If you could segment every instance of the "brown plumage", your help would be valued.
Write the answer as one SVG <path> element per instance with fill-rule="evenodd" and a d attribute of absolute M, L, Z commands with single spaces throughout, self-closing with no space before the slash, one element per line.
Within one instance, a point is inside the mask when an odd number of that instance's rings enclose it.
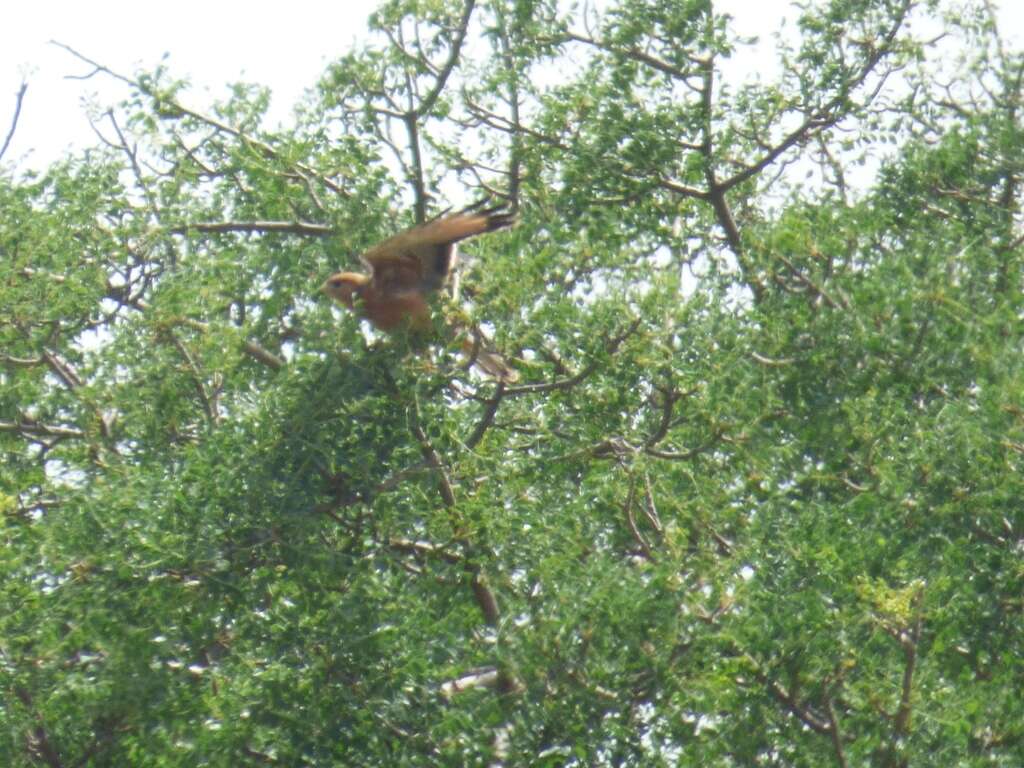
<path fill-rule="evenodd" d="M 444 286 L 455 265 L 455 244 L 460 240 L 510 226 L 515 216 L 498 208 L 477 211 L 469 210 L 444 216 L 397 234 L 368 250 L 359 258 L 370 269 L 369 273 L 338 272 L 326 280 L 320 290 L 343 306 L 364 316 L 377 328 L 384 331 L 402 329 L 422 331 L 431 328 L 428 295 Z M 479 343 L 468 342 L 467 349 L 472 349 L 481 368 L 495 377 L 511 381 L 516 376 L 498 355 L 480 347 Z"/>

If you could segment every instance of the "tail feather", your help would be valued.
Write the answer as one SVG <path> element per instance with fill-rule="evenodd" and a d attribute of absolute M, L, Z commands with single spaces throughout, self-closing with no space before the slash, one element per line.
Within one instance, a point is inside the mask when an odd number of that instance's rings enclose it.
<path fill-rule="evenodd" d="M 488 232 L 512 226 L 516 221 L 516 213 L 501 206 L 497 206 L 492 208 L 481 211 L 479 215 L 485 217 L 485 228 L 481 231 Z"/>
<path fill-rule="evenodd" d="M 432 242 L 451 244 L 475 236 L 511 226 L 516 220 L 515 215 L 500 206 L 474 213 L 461 212 L 444 217 L 423 225 L 420 231 Z"/>

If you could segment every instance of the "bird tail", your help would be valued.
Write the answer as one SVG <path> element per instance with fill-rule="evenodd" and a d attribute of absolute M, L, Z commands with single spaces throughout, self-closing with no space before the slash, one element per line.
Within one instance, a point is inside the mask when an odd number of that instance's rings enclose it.
<path fill-rule="evenodd" d="M 512 226 L 517 220 L 516 213 L 500 205 L 481 210 L 477 215 L 484 217 L 484 228 L 481 232 L 489 232 Z"/>
<path fill-rule="evenodd" d="M 443 211 L 422 226 L 433 230 L 438 238 L 448 242 L 456 242 L 460 240 L 512 226 L 517 220 L 517 214 L 504 203 L 483 207 L 490 201 L 485 198 L 470 205 L 453 214 L 449 209 Z"/>

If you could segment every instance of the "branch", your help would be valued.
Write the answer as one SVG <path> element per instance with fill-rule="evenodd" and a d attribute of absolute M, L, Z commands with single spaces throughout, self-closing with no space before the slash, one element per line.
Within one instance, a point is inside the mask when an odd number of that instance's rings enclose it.
<path fill-rule="evenodd" d="M 266 157 L 285 162 L 278 151 L 265 142 L 252 137 L 238 129 L 217 119 L 192 110 L 178 101 L 159 94 L 150 87 L 116 72 L 92 60 L 65 44 L 50 40 L 51 44 L 63 49 L 76 58 L 92 66 L 93 71 L 81 76 L 67 76 L 71 79 L 89 79 L 97 74 L 102 73 L 121 81 L 145 95 L 168 106 L 179 116 L 187 116 L 236 138 L 243 143 L 256 149 Z M 342 197 L 350 197 L 349 193 L 340 186 L 327 178 L 305 163 L 293 162 L 291 166 L 301 172 L 314 178 L 330 190 Z"/>
<path fill-rule="evenodd" d="M 172 343 L 184 360 L 190 373 L 195 391 L 202 405 L 208 421 L 212 425 L 216 425 L 220 420 L 218 401 L 218 390 L 216 385 L 212 390 L 208 391 L 198 364 L 192 354 L 178 336 L 172 332 L 168 333 Z"/>
<path fill-rule="evenodd" d="M 284 359 L 276 355 L 252 340 L 244 340 L 241 345 L 242 351 L 254 360 L 275 371 L 284 367 L 286 363 Z M 119 290 L 115 288 L 109 291 L 107 297 L 119 302 L 124 306 L 128 306 L 138 311 L 143 312 L 149 309 L 149 304 L 142 299 L 136 299 L 125 302 L 125 298 Z M 209 331 L 209 324 L 198 320 L 183 318 L 178 323 L 204 333 Z"/>
<path fill-rule="evenodd" d="M 0 148 L 0 161 L 9 147 L 16 129 L 22 107 L 24 96 L 28 87 L 27 82 L 23 82 L 20 87 L 16 95 L 16 105 L 10 128 L 3 144 Z"/>
<path fill-rule="evenodd" d="M 0 352 L 0 363 L 2 363 L 16 367 L 34 367 L 43 364 L 45 361 L 43 357 L 31 358 L 25 358 L 17 357 L 4 353 Z"/>
<path fill-rule="evenodd" d="M 771 367 L 784 367 L 793 364 L 797 362 L 796 358 L 770 358 L 762 355 L 755 351 L 751 351 L 750 356 L 759 364 Z"/>
<path fill-rule="evenodd" d="M 411 425 L 411 431 L 418 442 L 426 463 L 439 475 L 439 492 L 446 507 L 450 509 L 455 506 L 456 502 L 451 483 L 440 456 L 417 421 Z"/>
<path fill-rule="evenodd" d="M 498 24 L 498 32 L 501 45 L 502 59 L 507 75 L 509 90 L 508 100 L 511 116 L 511 122 L 516 129 L 510 136 L 508 181 L 508 195 L 514 213 L 518 210 L 521 184 L 522 146 L 521 118 L 520 109 L 519 74 L 514 67 L 513 49 L 505 16 L 500 10 L 496 13 Z"/>
<path fill-rule="evenodd" d="M 483 667 L 472 670 L 457 678 L 441 684 L 440 691 L 446 698 L 450 698 L 459 693 L 479 688 L 493 689 L 498 687 L 501 681 L 501 674 L 496 667 Z"/>
<path fill-rule="evenodd" d="M 882 59 L 890 52 L 890 47 L 898 31 L 902 26 L 913 0 L 905 0 L 892 25 L 881 44 L 872 48 L 872 53 L 864 62 L 859 71 L 847 80 L 832 99 L 818 108 L 780 142 L 766 153 L 760 160 L 721 183 L 723 191 L 727 191 L 757 174 L 791 147 L 808 139 L 815 133 L 838 123 L 846 114 L 843 109 L 852 91 L 860 87 Z"/>
<path fill-rule="evenodd" d="M 500 612 L 496 598 L 493 592 L 486 583 L 482 571 L 478 566 L 467 566 L 467 570 L 472 573 L 472 591 L 488 625 L 493 628 L 497 628 L 500 620 Z"/>
<path fill-rule="evenodd" d="M 684 396 L 683 393 L 670 387 L 665 387 L 660 390 L 664 399 L 662 405 L 662 409 L 660 421 L 654 432 L 649 436 L 645 442 L 645 448 L 651 449 L 658 443 L 665 438 L 672 424 L 672 417 L 675 404 Z"/>
<path fill-rule="evenodd" d="M 269 232 L 301 235 L 305 236 L 328 237 L 335 234 L 334 228 L 326 225 L 302 221 L 257 221 L 196 222 L 165 228 L 168 233 L 179 235 L 187 235 L 193 232 L 212 233 L 229 233 L 233 232 L 258 233 L 265 233 Z"/>
<path fill-rule="evenodd" d="M 410 174 L 414 193 L 414 200 L 415 220 L 417 224 L 422 224 L 426 221 L 427 201 L 427 194 L 423 174 L 422 149 L 421 151 L 418 121 L 418 115 L 414 109 L 403 116 L 402 120 L 407 132 L 412 165 Z"/>
<path fill-rule="evenodd" d="M 828 293 L 824 288 L 820 286 L 795 265 L 784 255 L 777 253 L 773 255 L 786 266 L 797 280 L 812 292 L 821 298 L 831 308 L 835 310 L 839 310 L 840 306 Z"/>
<path fill-rule="evenodd" d="M 495 417 L 505 392 L 505 381 L 499 381 L 495 390 L 494 396 L 490 399 L 486 401 L 486 406 L 479 422 L 471 435 L 465 442 L 467 449 L 472 450 L 479 444 L 488 429 L 493 425 Z"/>
<path fill-rule="evenodd" d="M 624 50 L 617 48 L 606 42 L 572 32 L 567 32 L 564 36 L 564 40 L 579 42 L 599 49 L 617 56 L 633 60 L 646 65 L 674 79 L 685 80 L 692 77 L 692 73 L 687 72 L 663 60 L 635 48 Z M 548 40 L 545 42 L 561 42 L 558 40 Z"/>
<path fill-rule="evenodd" d="M 645 490 L 644 511 L 648 520 L 656 531 L 661 534 L 664 530 L 658 514 L 654 498 L 652 485 L 651 484 L 649 474 L 645 471 L 644 476 Z"/>
<path fill-rule="evenodd" d="M 845 754 L 845 750 L 843 744 L 843 739 L 831 699 L 827 699 L 825 703 L 825 710 L 828 718 L 831 737 L 834 751 L 839 768 L 847 768 L 848 764 Z"/>
<path fill-rule="evenodd" d="M 85 437 L 85 432 L 79 428 L 54 425 L 48 425 L 29 420 L 23 419 L 15 422 L 7 421 L 0 421 L 0 432 L 9 432 L 28 436 L 55 437 L 66 438 L 64 437 L 79 438 Z"/>
<path fill-rule="evenodd" d="M 453 564 L 460 564 L 464 562 L 464 557 L 457 553 L 453 552 L 433 543 L 402 538 L 390 538 L 387 545 L 395 550 L 409 554 L 436 557 Z"/>
<path fill-rule="evenodd" d="M 276 371 L 284 367 L 285 363 L 284 359 L 278 356 L 256 343 L 250 340 L 245 340 L 242 345 L 243 352 L 261 364 Z"/>
<path fill-rule="evenodd" d="M 419 424 L 418 412 L 410 428 L 419 443 L 425 460 L 439 475 L 439 490 L 445 507 L 451 512 L 457 503 L 449 477 L 445 470 L 440 456 Z M 500 612 L 495 595 L 486 583 L 481 567 L 468 559 L 463 565 L 463 569 L 472 578 L 471 585 L 477 604 L 489 626 L 496 629 L 500 620 Z"/>
<path fill-rule="evenodd" d="M 510 387 L 505 390 L 505 396 L 516 396 L 572 388 L 596 372 L 601 365 L 600 361 L 595 360 L 574 375 L 550 382 L 543 382 Z M 607 342 L 605 351 L 609 354 L 614 354 L 625 340 L 635 333 L 641 325 L 642 318 L 636 318 L 625 331 Z"/>
<path fill-rule="evenodd" d="M 116 147 L 122 150 L 129 159 L 137 185 L 146 199 L 155 217 L 159 217 L 159 205 L 146 183 L 144 174 L 138 160 L 138 145 L 130 146 L 126 137 L 120 126 L 112 109 L 108 109 L 106 113 L 118 139 L 119 143 Z M 94 130 L 101 139 L 104 139 L 96 126 L 92 126 Z M 106 142 L 114 146 L 111 142 Z"/>
<path fill-rule="evenodd" d="M 417 117 L 429 112 L 445 87 L 446 82 L 454 68 L 466 36 L 470 19 L 475 6 L 476 0 L 466 0 L 466 5 L 458 27 L 456 39 L 453 43 L 447 60 L 438 74 L 434 86 L 423 99 L 420 105 L 414 110 Z"/>
<path fill-rule="evenodd" d="M 923 615 L 921 607 L 924 592 L 920 589 L 914 597 L 913 607 L 915 615 L 912 626 L 900 633 L 898 639 L 903 649 L 905 658 L 905 665 L 901 689 L 901 698 L 894 724 L 894 738 L 898 741 L 903 741 L 908 734 L 912 709 L 913 678 L 917 659 L 917 649 L 923 622 Z"/>
<path fill-rule="evenodd" d="M 469 112 L 481 123 L 495 129 L 514 136 L 520 133 L 534 139 L 539 143 L 568 152 L 572 149 L 570 145 L 562 142 L 555 138 L 542 133 L 522 124 L 517 124 L 498 114 L 490 111 L 475 103 L 464 90 L 462 94 L 464 104 Z"/>
<path fill-rule="evenodd" d="M 45 728 L 41 714 L 35 710 L 32 697 L 28 690 L 20 686 L 15 686 L 15 695 L 26 708 L 32 711 L 38 724 L 36 727 L 32 728 L 28 735 L 28 751 L 32 757 L 37 757 L 51 768 L 63 768 L 64 764 L 57 749 L 53 745 Z"/>
<path fill-rule="evenodd" d="M 655 562 L 656 559 L 648 543 L 640 531 L 636 521 L 634 510 L 634 506 L 636 486 L 636 478 L 631 473 L 630 478 L 626 501 L 624 503 L 624 509 L 626 513 L 627 522 L 634 539 L 640 547 L 644 557 L 651 562 Z"/>
<path fill-rule="evenodd" d="M 74 390 L 82 385 L 81 379 L 69 364 L 61 359 L 55 354 L 44 348 L 42 354 L 43 359 L 54 373 L 64 384 L 70 390 Z"/>
<path fill-rule="evenodd" d="M 805 141 L 818 129 L 828 127 L 835 124 L 841 118 L 843 114 L 836 114 L 828 118 L 820 117 L 808 118 L 773 147 L 757 162 L 745 168 L 720 184 L 720 189 L 725 192 L 756 175 L 792 147 Z"/>
<path fill-rule="evenodd" d="M 831 730 L 829 723 L 814 713 L 806 706 L 800 703 L 793 695 L 788 692 L 776 681 L 768 679 L 764 673 L 758 671 L 757 676 L 768 689 L 769 693 L 791 713 L 813 731 L 822 735 L 829 735 Z"/>

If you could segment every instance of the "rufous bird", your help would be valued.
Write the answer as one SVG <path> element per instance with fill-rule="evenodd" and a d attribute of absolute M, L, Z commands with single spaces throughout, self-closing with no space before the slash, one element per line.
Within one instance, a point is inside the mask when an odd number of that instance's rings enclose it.
<path fill-rule="evenodd" d="M 365 317 L 377 330 L 388 331 L 402 329 L 415 332 L 429 330 L 432 326 L 428 296 L 445 285 L 455 266 L 457 242 L 481 234 L 508 227 L 514 223 L 514 215 L 499 207 L 475 211 L 471 209 L 437 218 L 429 222 L 412 227 L 385 240 L 361 255 L 360 260 L 369 268 L 369 273 L 339 272 L 328 278 L 321 287 L 321 291 L 350 310 Z M 517 375 L 497 353 L 489 349 L 482 332 L 474 328 L 463 346 L 471 361 L 494 378 L 507 382 L 516 381 Z"/>

